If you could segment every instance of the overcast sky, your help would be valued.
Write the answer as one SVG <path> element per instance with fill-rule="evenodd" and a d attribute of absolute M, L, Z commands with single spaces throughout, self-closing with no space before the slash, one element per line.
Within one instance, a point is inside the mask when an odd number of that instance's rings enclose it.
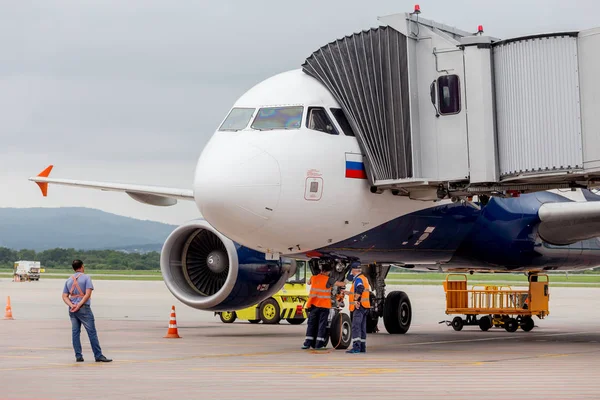
<path fill-rule="evenodd" d="M 377 16 L 411 11 L 415 2 L 347 0 L 341 1 L 189 1 L 121 0 L 51 1 L 0 1 L 0 207 L 30 207 L 87 206 L 122 215 L 179 224 L 198 216 L 194 203 L 181 203 L 174 207 L 160 208 L 137 203 L 124 194 L 51 186 L 47 198 L 42 197 L 36 185 L 26 179 L 54 163 L 53 177 L 123 182 L 191 188 L 195 163 L 203 147 L 236 99 L 253 85 L 274 74 L 299 67 L 313 51 L 330 41 L 363 29 L 378 26 Z M 600 2 L 591 0 L 464 1 L 431 0 L 419 2 L 423 17 L 471 31 L 481 24 L 489 35 L 501 38 L 558 30 L 575 30 L 599 26 Z"/>

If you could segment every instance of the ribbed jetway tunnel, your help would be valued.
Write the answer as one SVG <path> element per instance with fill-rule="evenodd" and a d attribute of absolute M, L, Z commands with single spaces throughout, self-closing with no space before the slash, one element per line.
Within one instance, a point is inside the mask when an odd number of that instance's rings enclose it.
<path fill-rule="evenodd" d="M 342 107 L 354 131 L 360 146 L 366 157 L 365 161 L 369 182 L 410 178 L 413 176 L 408 71 L 407 37 L 390 27 L 382 26 L 348 36 L 325 45 L 311 55 L 302 66 L 304 72 L 315 78 L 328 88 Z"/>
<path fill-rule="evenodd" d="M 600 90 L 600 81 L 596 78 L 600 62 L 600 28 L 574 32 L 525 36 L 501 40 L 478 32 L 472 33 L 422 18 L 412 12 L 378 18 L 381 26 L 349 35 L 326 44 L 311 54 L 302 65 L 302 70 L 325 86 L 339 103 L 351 125 L 363 153 L 366 172 L 372 191 L 378 193 L 390 189 L 392 193 L 422 200 L 469 198 L 474 195 L 503 196 L 560 188 L 600 187 L 600 105 L 597 94 Z"/>

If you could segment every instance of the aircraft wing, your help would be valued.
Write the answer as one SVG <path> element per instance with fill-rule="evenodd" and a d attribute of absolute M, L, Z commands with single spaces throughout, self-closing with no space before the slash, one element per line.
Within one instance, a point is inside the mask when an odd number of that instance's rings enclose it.
<path fill-rule="evenodd" d="M 177 200 L 183 200 L 194 201 L 193 190 L 129 184 L 63 179 L 49 178 L 53 165 L 51 165 L 35 177 L 30 177 L 29 180 L 37 183 L 41 190 L 43 196 L 47 196 L 48 184 L 79 187 L 107 191 L 125 192 L 136 201 L 146 204 L 157 206 L 171 206 L 177 204 Z"/>
<path fill-rule="evenodd" d="M 539 225 L 538 232 L 541 238 L 550 244 L 559 245 L 568 245 L 583 240 L 600 237 L 600 201 L 589 201 L 585 202 L 572 202 L 550 203 L 543 204 L 538 211 L 538 215 L 541 221 Z"/>

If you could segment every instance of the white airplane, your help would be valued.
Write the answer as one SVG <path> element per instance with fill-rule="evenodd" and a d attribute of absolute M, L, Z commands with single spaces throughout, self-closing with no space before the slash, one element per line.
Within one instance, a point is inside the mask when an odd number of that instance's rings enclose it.
<path fill-rule="evenodd" d="M 423 271 L 531 271 L 588 269 L 600 265 L 600 197 L 587 189 L 540 191 L 515 197 L 483 197 L 478 202 L 431 199 L 420 200 L 388 191 L 375 191 L 367 178 L 364 153 L 342 107 L 327 87 L 300 68 L 276 75 L 254 86 L 237 100 L 200 155 L 192 188 L 180 189 L 120 183 L 93 182 L 49 177 L 52 166 L 30 179 L 38 184 L 46 197 L 49 184 L 123 192 L 142 203 L 157 206 L 172 206 L 179 200 L 194 201 L 203 217 L 176 228 L 165 242 L 161 255 L 161 267 L 165 283 L 176 298 L 191 307 L 212 311 L 230 311 L 256 304 L 280 290 L 287 278 L 294 273 L 293 259 L 309 260 L 314 274 L 322 263 L 331 263 L 338 279 L 343 280 L 352 261 L 360 261 L 372 282 L 375 304 L 369 330 L 383 317 L 388 333 L 407 333 L 413 313 L 408 296 L 399 290 L 385 295 L 383 281 L 392 265 Z"/>

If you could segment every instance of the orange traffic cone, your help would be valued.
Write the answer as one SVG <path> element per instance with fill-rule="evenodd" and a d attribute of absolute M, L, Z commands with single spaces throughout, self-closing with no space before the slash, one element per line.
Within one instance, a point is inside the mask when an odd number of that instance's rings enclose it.
<path fill-rule="evenodd" d="M 12 315 L 12 313 L 10 301 L 10 296 L 8 296 L 7 299 L 7 304 L 5 310 L 5 314 L 4 319 L 11 320 L 13 320 L 14 319 Z"/>
<path fill-rule="evenodd" d="M 169 324 L 167 335 L 163 337 L 166 338 L 181 338 L 178 333 L 178 331 L 176 321 L 175 306 L 173 305 L 172 307 Z"/>

